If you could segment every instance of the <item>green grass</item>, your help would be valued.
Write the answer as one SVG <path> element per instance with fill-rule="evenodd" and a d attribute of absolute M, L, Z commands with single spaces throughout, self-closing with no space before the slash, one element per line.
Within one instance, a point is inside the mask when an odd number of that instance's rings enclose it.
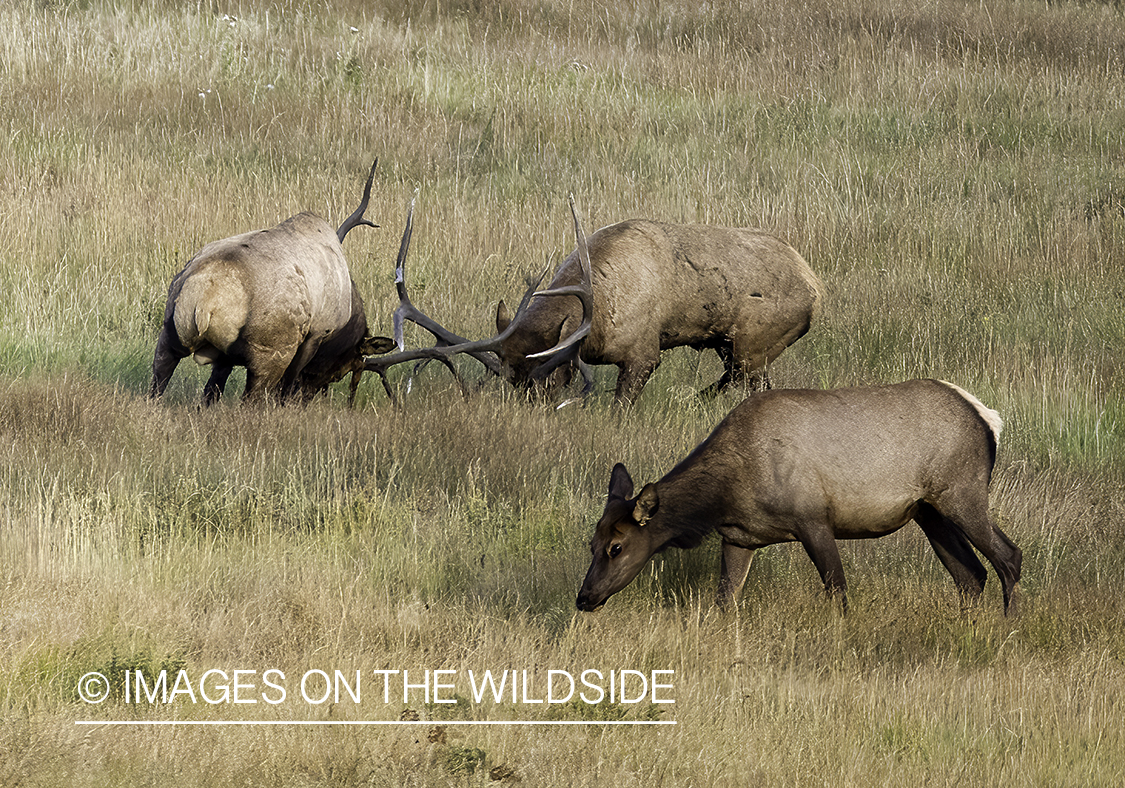
<path fill-rule="evenodd" d="M 1115 3 L 832 2 L 597 5 L 591 2 L 156 4 L 90 2 L 7 4 L 0 15 L 0 442 L 0 605 L 0 785 L 733 785 L 1111 785 L 1124 770 L 1125 625 L 1122 621 L 1125 289 L 1125 21 Z M 994 517 L 1025 552 L 1021 616 L 1004 619 L 995 575 L 979 605 L 966 610 L 918 529 L 841 547 L 850 588 L 847 616 L 821 596 L 815 571 L 800 546 L 761 550 L 736 613 L 715 610 L 718 544 L 664 554 L 595 616 L 573 610 L 613 463 L 624 460 L 639 483 L 658 478 L 710 431 L 740 395 L 702 403 L 695 394 L 721 372 L 714 356 L 671 351 L 633 409 L 612 406 L 613 370 L 598 370 L 595 401 L 555 412 L 489 382 L 464 399 L 441 368 L 423 371 L 402 409 L 392 409 L 376 380 L 364 380 L 354 411 L 339 390 L 305 408 L 196 407 L 207 371 L 185 361 L 161 403 L 144 400 L 168 280 L 203 243 L 312 210 L 335 224 L 353 210 L 372 156 L 381 157 L 368 215 L 383 227 L 350 234 L 345 250 L 375 331 L 390 332 L 393 262 L 408 202 L 418 190 L 410 278 L 416 303 L 465 336 L 491 334 L 496 300 L 519 298 L 525 275 L 572 248 L 566 197 L 575 194 L 589 230 L 632 216 L 764 227 L 796 246 L 827 286 L 817 324 L 770 369 L 775 385 L 827 387 L 936 375 L 971 390 L 1006 419 L 990 501 Z M 82 675 L 272 668 L 294 678 L 309 670 L 676 670 L 674 706 L 488 704 L 423 702 L 156 706 L 81 702 L 76 687 Z M 397 728 L 85 728 L 76 719 L 169 719 L 416 719 L 422 725 Z M 676 719 L 676 727 L 461 728 L 451 722 L 511 715 L 540 719 Z"/>

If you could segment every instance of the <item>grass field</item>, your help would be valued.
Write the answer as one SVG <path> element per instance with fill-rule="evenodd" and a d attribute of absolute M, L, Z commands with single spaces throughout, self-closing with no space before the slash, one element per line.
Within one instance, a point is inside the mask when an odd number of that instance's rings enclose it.
<path fill-rule="evenodd" d="M 0 786 L 447 785 L 1110 786 L 1125 772 L 1125 468 L 1125 19 L 1120 2 L 809 0 L 789 4 L 637 2 L 611 10 L 585 0 L 223 3 L 12 2 L 0 8 L 0 446 L 0 594 Z M 629 217 L 763 227 L 797 247 L 826 285 L 815 326 L 770 369 L 775 387 L 825 387 L 939 376 L 971 390 L 1006 419 L 991 495 L 992 516 L 1024 551 L 1021 615 L 1005 619 L 994 573 L 979 604 L 966 610 L 918 528 L 842 548 L 851 604 L 845 616 L 821 594 L 815 570 L 799 546 L 761 550 L 737 611 L 715 609 L 718 543 L 664 555 L 596 615 L 573 609 L 613 463 L 624 460 L 639 483 L 657 478 L 705 436 L 741 396 L 696 397 L 721 371 L 714 356 L 670 351 L 634 408 L 612 405 L 613 370 L 600 370 L 592 403 L 555 412 L 490 382 L 463 399 L 443 369 L 425 370 L 400 410 L 367 378 L 351 411 L 342 386 L 305 408 L 196 407 L 207 372 L 185 361 L 162 402 L 144 399 L 169 279 L 203 243 L 312 210 L 335 225 L 353 210 L 372 157 L 380 158 L 369 216 L 383 227 L 350 234 L 345 249 L 374 331 L 390 332 L 394 259 L 407 205 L 417 191 L 411 277 L 415 302 L 463 335 L 490 335 L 495 301 L 522 293 L 524 276 L 573 247 L 566 196 L 574 193 L 590 230 Z M 548 670 L 579 677 L 587 669 L 673 684 L 644 698 L 546 703 Z M 487 670 L 529 676 L 519 695 L 475 698 L 471 679 Z M 82 722 L 398 722 L 402 725 L 78 725 Z M 110 699 L 94 705 L 80 699 L 80 678 L 94 671 L 111 678 Z M 137 700 L 137 672 L 150 690 L 164 670 L 172 702 Z M 335 672 L 364 691 L 319 702 Z M 582 725 L 465 726 L 500 719 Z"/>

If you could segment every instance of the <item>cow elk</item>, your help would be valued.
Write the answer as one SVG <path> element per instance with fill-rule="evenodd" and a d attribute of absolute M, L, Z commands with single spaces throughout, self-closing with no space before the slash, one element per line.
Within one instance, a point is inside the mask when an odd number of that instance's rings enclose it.
<path fill-rule="evenodd" d="M 607 502 L 591 542 L 592 561 L 576 601 L 578 609 L 592 612 L 632 581 L 653 555 L 669 547 L 693 548 L 714 530 L 721 538 L 721 569 L 717 602 L 724 607 L 739 596 L 756 549 L 776 543 L 799 541 L 816 566 L 826 590 L 846 605 L 846 584 L 836 540 L 879 537 L 895 531 L 912 519 L 919 525 L 963 597 L 973 601 L 982 594 L 987 574 L 972 548 L 986 556 L 1001 580 L 1005 613 L 1013 610 L 1021 568 L 1021 550 L 989 519 L 988 489 L 1002 423 L 997 413 L 960 388 L 940 380 L 915 380 L 894 385 L 827 390 L 777 390 L 753 394 L 733 410 L 702 443 L 660 480 L 646 485 L 636 494 L 628 471 L 619 463 L 612 471 Z"/>
<path fill-rule="evenodd" d="M 245 400 L 258 400 L 271 395 L 285 401 L 295 395 L 307 399 L 351 373 L 349 400 L 352 405 L 367 356 L 389 351 L 394 345 L 389 338 L 369 336 L 363 301 L 349 272 L 341 244 L 349 231 L 358 225 L 377 226 L 364 218 L 377 161 L 372 166 L 359 208 L 335 231 L 323 220 L 307 212 L 292 217 L 273 228 L 246 233 L 206 244 L 173 279 L 169 288 L 163 324 L 154 355 L 150 397 L 161 397 L 179 361 L 191 354 L 199 364 L 214 366 L 203 393 L 203 405 L 212 404 L 221 396 L 234 366 L 246 367 Z"/>
<path fill-rule="evenodd" d="M 801 256 L 785 242 L 757 230 L 700 225 L 674 225 L 634 219 L 601 229 L 585 241 L 575 212 L 576 233 L 581 240 L 544 291 L 536 290 L 543 276 L 530 287 L 513 317 L 502 300 L 496 313 L 496 336 L 473 343 L 447 330 L 412 305 L 406 294 L 401 253 L 397 277 L 401 304 L 395 320 L 411 320 L 434 334 L 438 346 L 376 360 L 367 367 L 382 372 L 395 363 L 425 357 L 446 362 L 456 353 L 468 353 L 519 388 L 566 381 L 576 368 L 585 380 L 584 394 L 593 388 L 587 365 L 612 364 L 619 368 L 615 396 L 620 403 L 633 403 L 658 364 L 663 350 L 681 346 L 715 350 L 725 367 L 722 376 L 703 393 L 714 394 L 735 383 L 768 389 L 767 366 L 810 329 L 823 286 Z M 545 293 L 582 295 L 578 298 L 539 298 Z"/>

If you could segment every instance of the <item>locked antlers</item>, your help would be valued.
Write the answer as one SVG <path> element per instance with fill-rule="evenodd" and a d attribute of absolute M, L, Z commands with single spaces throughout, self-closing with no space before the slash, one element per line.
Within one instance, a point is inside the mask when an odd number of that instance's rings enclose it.
<path fill-rule="evenodd" d="M 438 361 L 445 365 L 463 386 L 463 382 L 452 362 L 454 356 L 462 354 L 475 358 L 494 374 L 500 375 L 503 369 L 502 348 L 504 341 L 521 329 L 521 318 L 534 298 L 572 295 L 580 299 L 583 310 L 582 321 L 575 331 L 564 337 L 553 347 L 527 357 L 544 360 L 532 374 L 533 379 L 542 379 L 559 367 L 569 363 L 577 365 L 584 379 L 583 395 L 592 391 L 592 378 L 587 367 L 579 358 L 580 344 L 590 331 L 593 313 L 593 300 L 591 266 L 586 240 L 572 195 L 569 201 L 572 213 L 583 275 L 579 284 L 542 290 L 538 289 L 547 272 L 547 268 L 529 285 L 520 303 L 515 316 L 503 331 L 487 339 L 468 340 L 448 330 L 413 305 L 407 293 L 405 278 L 405 264 L 412 231 L 413 199 L 410 206 L 396 264 L 396 287 L 400 300 L 393 317 L 394 335 L 400 351 L 394 354 L 366 359 L 364 369 L 378 373 L 389 396 L 394 399 L 386 375 L 387 369 L 400 363 Z M 403 329 L 408 320 L 420 326 L 434 336 L 435 344 L 431 347 L 406 350 Z"/>

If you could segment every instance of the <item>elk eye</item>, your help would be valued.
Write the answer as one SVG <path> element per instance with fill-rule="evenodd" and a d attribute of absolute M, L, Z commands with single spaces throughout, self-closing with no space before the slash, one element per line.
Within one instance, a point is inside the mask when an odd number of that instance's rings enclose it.
<path fill-rule="evenodd" d="M 609 550 L 609 554 L 610 558 L 615 558 L 619 556 L 622 550 L 622 545 L 619 543 L 614 543 Z"/>

